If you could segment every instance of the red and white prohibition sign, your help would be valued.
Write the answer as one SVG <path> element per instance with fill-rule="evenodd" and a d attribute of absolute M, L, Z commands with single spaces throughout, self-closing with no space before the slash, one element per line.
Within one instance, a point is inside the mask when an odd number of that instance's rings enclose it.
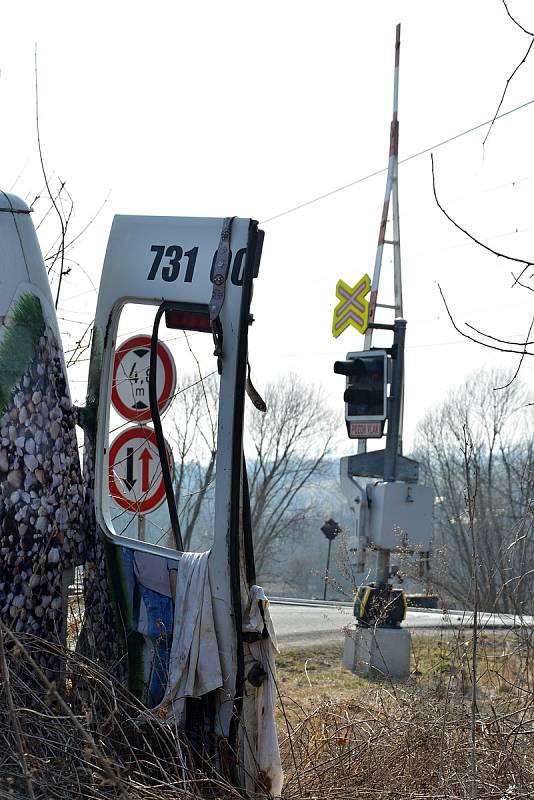
<path fill-rule="evenodd" d="M 124 430 L 112 443 L 109 453 L 109 489 L 111 497 L 121 508 L 134 513 L 144 514 L 158 507 L 165 498 L 165 490 L 155 432 L 145 426 L 136 426 Z M 165 442 L 171 475 L 174 471 L 173 457 L 169 445 Z"/>
<path fill-rule="evenodd" d="M 151 416 L 149 404 L 149 384 L 151 337 L 147 335 L 139 335 L 126 339 L 115 353 L 112 381 L 112 402 L 114 407 L 123 418 L 140 422 L 150 420 Z M 156 389 L 160 414 L 166 409 L 173 397 L 176 383 L 176 370 L 172 355 L 168 347 L 163 342 L 157 341 L 157 360 Z"/>

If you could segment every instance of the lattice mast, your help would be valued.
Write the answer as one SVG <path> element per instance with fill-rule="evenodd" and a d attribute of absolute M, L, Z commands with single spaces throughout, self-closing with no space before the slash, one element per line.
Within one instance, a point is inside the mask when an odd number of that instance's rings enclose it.
<path fill-rule="evenodd" d="M 384 201 L 380 225 L 371 289 L 369 305 L 369 323 L 375 323 L 376 308 L 393 309 L 395 318 L 403 317 L 399 209 L 398 186 L 398 151 L 399 135 L 398 102 L 400 47 L 400 32 L 401 26 L 399 22 L 396 27 L 394 81 L 393 104 L 393 113 L 390 129 L 390 142 L 388 168 Z M 383 255 L 384 245 L 389 245 L 393 247 L 394 280 L 394 305 L 377 303 Z M 392 204 L 393 217 L 392 222 L 393 239 L 386 239 L 386 235 L 390 203 Z M 371 324 L 365 333 L 364 346 L 366 350 L 372 348 L 373 328 Z M 366 439 L 361 439 L 358 444 L 358 452 L 366 452 Z M 402 424 L 403 414 L 401 410 L 399 442 L 402 443 Z"/>

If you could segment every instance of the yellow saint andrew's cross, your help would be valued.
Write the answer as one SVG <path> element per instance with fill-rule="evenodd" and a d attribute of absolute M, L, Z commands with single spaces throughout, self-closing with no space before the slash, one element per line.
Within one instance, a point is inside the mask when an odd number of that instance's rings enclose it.
<path fill-rule="evenodd" d="M 365 297 L 371 287 L 371 279 L 366 273 L 353 288 L 340 279 L 336 287 L 336 295 L 339 301 L 333 312 L 332 333 L 336 338 L 350 325 L 354 326 L 360 333 L 365 333 L 368 325 L 369 309 L 369 304 Z"/>

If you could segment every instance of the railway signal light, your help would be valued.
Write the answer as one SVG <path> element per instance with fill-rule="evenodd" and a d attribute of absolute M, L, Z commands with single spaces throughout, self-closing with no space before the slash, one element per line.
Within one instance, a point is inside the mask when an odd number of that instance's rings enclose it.
<path fill-rule="evenodd" d="M 369 351 L 347 353 L 347 360 L 335 362 L 334 367 L 334 373 L 346 375 L 346 388 L 344 393 L 345 409 L 345 416 L 349 438 L 380 438 L 383 434 L 384 425 L 387 415 L 388 358 L 386 350 L 367 350 Z"/>
<path fill-rule="evenodd" d="M 332 519 L 328 519 L 321 528 L 321 530 L 327 539 L 330 541 L 336 538 L 341 531 L 341 527 L 337 522 Z"/>
<path fill-rule="evenodd" d="M 331 518 L 329 518 L 320 529 L 328 540 L 328 549 L 324 583 L 324 587 L 323 600 L 326 600 L 328 583 L 332 541 L 336 538 L 341 531 L 341 526 Z"/>

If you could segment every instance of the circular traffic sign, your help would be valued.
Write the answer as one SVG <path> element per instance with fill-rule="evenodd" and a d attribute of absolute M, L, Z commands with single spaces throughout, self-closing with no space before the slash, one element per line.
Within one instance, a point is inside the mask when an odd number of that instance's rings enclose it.
<path fill-rule="evenodd" d="M 151 337 L 147 335 L 139 335 L 127 339 L 117 350 L 114 359 L 111 394 L 113 406 L 123 418 L 142 422 L 151 419 L 149 392 Z M 167 408 L 174 394 L 176 382 L 176 371 L 172 355 L 168 347 L 162 341 L 157 342 L 157 360 L 156 389 L 160 414 Z"/>
<path fill-rule="evenodd" d="M 145 426 L 136 426 L 127 429 L 120 433 L 112 443 L 109 453 L 109 490 L 112 499 L 123 509 L 140 514 L 145 513 L 158 507 L 165 498 L 165 489 L 155 431 Z M 174 472 L 174 464 L 171 450 L 167 442 L 165 443 L 171 476 Z"/>

